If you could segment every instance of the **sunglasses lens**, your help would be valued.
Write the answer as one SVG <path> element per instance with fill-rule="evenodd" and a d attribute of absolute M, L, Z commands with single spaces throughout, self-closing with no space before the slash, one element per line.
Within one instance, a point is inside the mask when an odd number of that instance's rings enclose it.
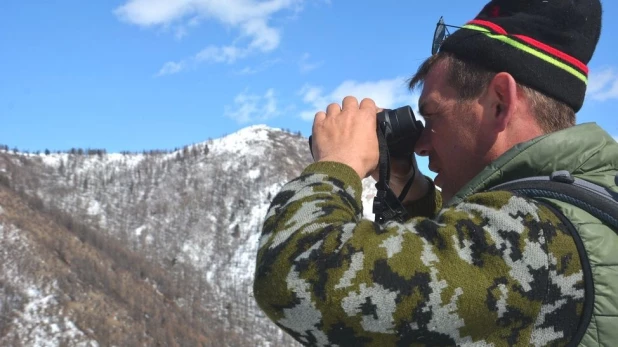
<path fill-rule="evenodd" d="M 436 26 L 436 31 L 435 29 L 434 36 L 432 46 L 432 55 L 437 53 L 443 41 L 445 40 L 446 36 L 446 27 L 444 24 L 443 17 L 440 17 L 440 18 Z"/>

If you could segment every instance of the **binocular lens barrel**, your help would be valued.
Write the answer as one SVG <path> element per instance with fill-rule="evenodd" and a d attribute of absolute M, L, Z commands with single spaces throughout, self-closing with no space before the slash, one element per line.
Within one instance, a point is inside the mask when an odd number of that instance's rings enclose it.
<path fill-rule="evenodd" d="M 390 155 L 393 157 L 403 158 L 408 157 L 414 152 L 414 147 L 424 127 L 422 123 L 416 119 L 410 106 L 405 106 L 392 110 L 386 109 L 378 113 L 378 130 L 383 132 L 385 136 Z"/>

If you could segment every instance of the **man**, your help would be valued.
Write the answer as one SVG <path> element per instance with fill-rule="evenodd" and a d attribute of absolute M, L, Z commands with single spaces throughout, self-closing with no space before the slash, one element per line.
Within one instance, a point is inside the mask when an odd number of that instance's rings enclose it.
<path fill-rule="evenodd" d="M 390 221 L 382 225 L 362 218 L 361 179 L 376 174 L 379 154 L 376 132 L 376 106 L 372 100 L 349 97 L 316 114 L 313 129 L 313 151 L 316 162 L 307 167 L 299 177 L 285 185 L 273 201 L 265 221 L 258 252 L 254 288 L 255 299 L 271 320 L 305 346 L 505 345 L 616 345 L 618 338 L 618 238 L 616 232 L 580 208 L 551 199 L 533 199 L 506 191 L 489 189 L 505 181 L 566 170 L 571 174 L 618 192 L 618 144 L 595 124 L 575 125 L 575 113 L 582 107 L 587 81 L 587 67 L 599 39 L 601 23 L 601 5 L 598 0 L 492 1 L 487 4 L 477 17 L 445 40 L 439 53 L 428 59 L 410 81 L 410 86 L 424 85 L 418 104 L 426 125 L 415 147 L 416 154 L 429 157 L 429 168 L 437 173 L 435 182 L 418 174 L 403 204 L 413 217 L 404 223 Z M 417 166 L 394 162 L 391 186 L 397 195 Z"/>

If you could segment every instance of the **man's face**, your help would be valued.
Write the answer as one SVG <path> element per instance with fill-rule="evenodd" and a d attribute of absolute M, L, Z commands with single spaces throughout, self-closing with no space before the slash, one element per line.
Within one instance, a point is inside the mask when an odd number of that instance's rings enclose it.
<path fill-rule="evenodd" d="M 423 90 L 419 100 L 419 106 L 421 114 L 425 120 L 425 129 L 415 147 L 415 152 L 419 155 L 429 157 L 429 169 L 439 174 L 435 177 L 435 184 L 440 187 L 445 201 L 449 200 L 469 181 L 475 176 L 491 161 L 488 157 L 488 149 L 495 140 L 495 136 L 483 119 L 484 105 L 479 99 L 475 99 L 463 102 L 459 100 L 457 91 L 448 84 L 448 75 L 445 61 L 436 64 L 428 74 L 423 84 Z"/>

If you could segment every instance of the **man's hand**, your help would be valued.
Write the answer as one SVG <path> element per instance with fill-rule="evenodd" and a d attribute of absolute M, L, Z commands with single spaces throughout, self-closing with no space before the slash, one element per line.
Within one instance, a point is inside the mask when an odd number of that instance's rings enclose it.
<path fill-rule="evenodd" d="M 333 161 L 345 164 L 354 169 L 362 180 L 377 168 L 379 156 L 378 141 L 376 132 L 377 124 L 377 109 L 374 101 L 370 99 L 363 99 L 359 105 L 357 99 L 351 96 L 343 98 L 342 107 L 335 103 L 328 105 L 326 112 L 319 111 L 315 116 L 312 133 L 312 144 L 315 161 Z"/>
<path fill-rule="evenodd" d="M 416 157 L 413 155 L 411 159 L 400 159 L 390 158 L 390 180 L 388 184 L 389 186 L 396 196 L 399 196 L 410 178 L 414 175 L 414 180 L 402 202 L 409 202 L 417 200 L 426 195 L 430 187 L 429 183 L 418 168 Z M 379 180 L 379 169 L 375 169 L 370 175 L 377 181 Z"/>

